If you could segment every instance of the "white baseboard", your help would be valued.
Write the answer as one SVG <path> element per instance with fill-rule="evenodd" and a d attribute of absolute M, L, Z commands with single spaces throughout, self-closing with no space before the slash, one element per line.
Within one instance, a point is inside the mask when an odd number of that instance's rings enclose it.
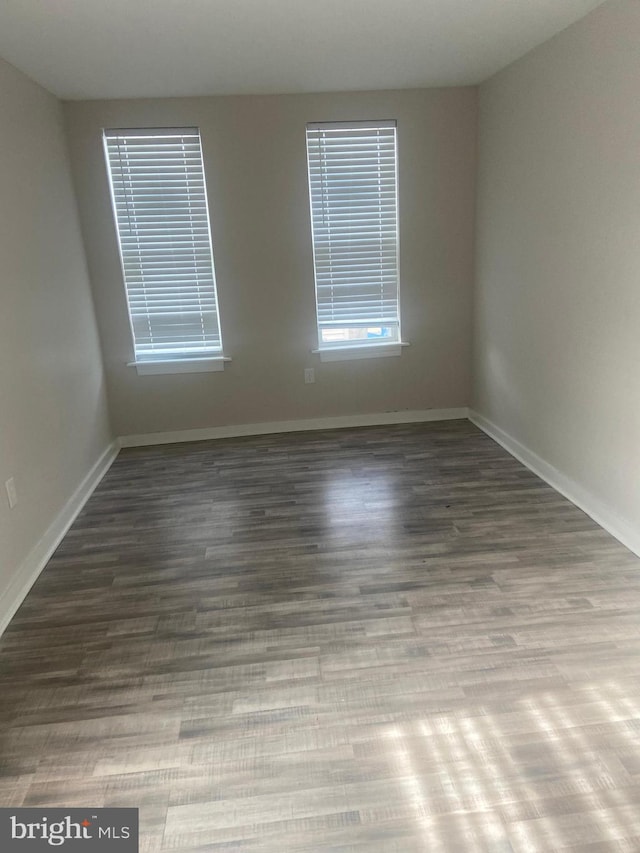
<path fill-rule="evenodd" d="M 116 457 L 119 449 L 116 441 L 107 447 L 61 510 L 53 522 L 25 559 L 0 597 L 0 635 L 2 634 L 46 564 L 91 495 L 104 476 Z"/>
<path fill-rule="evenodd" d="M 469 419 L 484 432 L 534 473 L 587 514 L 598 524 L 634 553 L 640 557 L 640 530 L 625 519 L 621 518 L 593 494 L 560 471 L 496 425 L 473 410 L 469 410 Z"/>
<path fill-rule="evenodd" d="M 457 408 L 386 412 L 370 414 L 328 417 L 309 419 L 236 425 L 135 435 L 126 435 L 119 438 L 120 447 L 131 447 L 206 440 L 268 434 L 354 427 L 446 420 L 466 419 L 468 415 L 468 408 Z"/>

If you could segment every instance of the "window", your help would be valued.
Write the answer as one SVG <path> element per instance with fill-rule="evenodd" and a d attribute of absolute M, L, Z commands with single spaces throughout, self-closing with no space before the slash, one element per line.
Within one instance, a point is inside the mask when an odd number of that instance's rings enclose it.
<path fill-rule="evenodd" d="M 382 347 L 389 347 L 387 354 L 399 354 L 400 335 L 398 253 L 396 122 L 357 122 L 353 123 L 324 123 L 307 125 L 307 147 L 319 349 L 321 356 L 333 350 L 364 350 L 374 345 L 380 355 Z"/>
<path fill-rule="evenodd" d="M 169 372 L 184 370 L 220 369 L 223 365 L 221 336 L 206 191 L 199 130 L 195 128 L 149 128 L 104 131 L 104 141 L 135 351 L 135 361 L 140 372 Z"/>

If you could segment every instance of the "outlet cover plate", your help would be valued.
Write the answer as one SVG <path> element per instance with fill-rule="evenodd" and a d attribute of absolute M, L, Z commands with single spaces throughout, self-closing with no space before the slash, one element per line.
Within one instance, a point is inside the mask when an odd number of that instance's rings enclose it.
<path fill-rule="evenodd" d="M 9 506 L 12 510 L 15 507 L 18 501 L 17 492 L 14 478 L 10 477 L 5 483 Z"/>

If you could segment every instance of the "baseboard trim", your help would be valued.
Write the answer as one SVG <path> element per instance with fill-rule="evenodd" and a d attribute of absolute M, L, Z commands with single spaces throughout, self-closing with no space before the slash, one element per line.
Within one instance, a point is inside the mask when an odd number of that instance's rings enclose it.
<path fill-rule="evenodd" d="M 113 442 L 104 451 L 69 499 L 42 537 L 29 553 L 15 574 L 8 587 L 0 597 L 0 636 L 3 633 L 55 550 L 71 526 L 91 495 L 106 473 L 117 456 L 119 449 L 118 442 Z"/>
<path fill-rule="evenodd" d="M 619 516 L 590 492 L 560 471 L 496 425 L 474 410 L 469 410 L 469 419 L 477 426 L 529 469 L 583 511 L 604 529 L 636 555 L 640 556 L 640 531 L 627 521 Z"/>
<path fill-rule="evenodd" d="M 133 447 L 197 441 L 268 434 L 380 425 L 460 419 L 467 419 L 468 411 L 466 407 L 454 408 L 401 411 L 272 422 L 268 422 L 174 431 L 145 434 L 120 436 L 119 443 L 121 447 Z"/>

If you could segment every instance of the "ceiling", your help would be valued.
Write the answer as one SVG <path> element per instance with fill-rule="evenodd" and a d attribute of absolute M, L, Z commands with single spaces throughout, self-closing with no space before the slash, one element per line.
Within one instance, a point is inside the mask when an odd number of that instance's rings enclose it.
<path fill-rule="evenodd" d="M 1 0 L 0 5 L 0 55 L 62 99 L 277 93 L 404 88 L 477 84 L 601 4 L 603 0 Z"/>

